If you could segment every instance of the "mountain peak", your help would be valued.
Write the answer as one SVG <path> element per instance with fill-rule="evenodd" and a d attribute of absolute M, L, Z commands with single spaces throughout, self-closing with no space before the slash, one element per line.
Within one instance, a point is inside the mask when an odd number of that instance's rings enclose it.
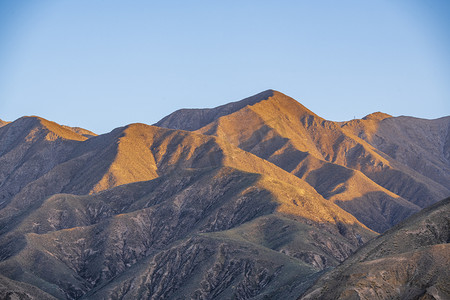
<path fill-rule="evenodd" d="M 179 129 L 191 131 L 195 131 L 219 118 L 219 117 L 233 113 L 249 105 L 253 105 L 264 100 L 268 99 L 274 95 L 275 91 L 270 89 L 239 101 L 233 102 L 213 108 L 195 109 L 180 109 L 165 117 L 155 124 L 155 126 L 173 129 Z"/>
<path fill-rule="evenodd" d="M 0 119 L 0 127 L 1 127 L 10 123 L 11 122 L 4 121 Z"/>
<path fill-rule="evenodd" d="M 374 112 L 364 117 L 363 120 L 374 120 L 381 121 L 388 118 L 391 118 L 392 116 L 388 114 L 381 112 Z"/>
<path fill-rule="evenodd" d="M 254 107 L 261 104 L 265 101 L 273 108 L 270 109 L 281 110 L 288 112 L 294 112 L 300 115 L 311 115 L 317 117 L 315 114 L 292 98 L 275 90 L 269 89 L 239 101 L 231 102 L 230 103 L 213 108 L 199 109 L 184 109 L 178 110 L 171 114 L 165 117 L 155 124 L 155 126 L 173 129 L 180 129 L 190 131 L 195 131 L 215 121 L 221 117 L 235 113 L 249 106 Z"/>
<path fill-rule="evenodd" d="M 53 140 L 59 138 L 70 140 L 83 141 L 88 138 L 77 133 L 76 131 L 60 125 L 54 122 L 50 121 L 38 116 L 25 116 L 20 118 L 15 121 L 5 125 L 16 127 L 21 129 L 21 131 L 27 131 L 32 136 L 36 136 L 37 132 L 45 132 L 46 139 Z"/>

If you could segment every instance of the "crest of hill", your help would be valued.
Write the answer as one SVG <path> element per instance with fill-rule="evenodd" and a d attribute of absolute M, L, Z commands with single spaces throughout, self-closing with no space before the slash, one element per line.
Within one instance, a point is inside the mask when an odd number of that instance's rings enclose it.
<path fill-rule="evenodd" d="M 34 118 L 38 120 L 42 127 L 49 131 L 50 133 L 48 137 L 49 138 L 60 138 L 64 139 L 71 140 L 83 141 L 87 139 L 87 137 L 80 133 L 84 130 L 77 130 L 73 128 L 67 128 L 67 126 L 63 126 L 58 124 L 55 122 L 49 121 L 45 119 L 40 117 L 33 116 L 29 118 Z"/>
<path fill-rule="evenodd" d="M 33 117 L 23 117 L 0 128 L 0 183 L 1 181 L 0 196 L 4 205 L 12 195 L 14 195 L 30 182 L 41 176 L 57 165 L 66 160 L 69 155 L 71 150 L 79 143 L 86 140 L 87 138 L 63 127 L 54 122 L 49 121 L 39 117 L 31 116 Z"/>
<path fill-rule="evenodd" d="M 379 121 L 383 120 L 387 118 L 391 118 L 392 116 L 388 114 L 381 112 L 376 112 L 368 115 L 363 118 L 365 120 L 379 120 Z"/>
<path fill-rule="evenodd" d="M 1 131 L 0 134 L 14 133 L 15 135 L 26 134 L 28 138 L 32 138 L 39 135 L 44 134 L 46 140 L 54 140 L 58 138 L 68 140 L 83 141 L 87 139 L 87 138 L 79 134 L 75 131 L 67 128 L 56 123 L 37 116 L 25 116 L 20 118 L 13 122 L 10 122 L 1 127 Z"/>
<path fill-rule="evenodd" d="M 231 114 L 244 108 L 247 106 L 251 106 L 262 101 L 278 96 L 283 94 L 270 89 L 239 101 L 229 103 L 224 105 L 209 109 L 181 109 L 165 117 L 156 123 L 155 126 L 174 129 L 179 129 L 191 131 L 197 130 L 214 121 L 223 116 Z"/>
<path fill-rule="evenodd" d="M 0 127 L 1 127 L 10 123 L 11 122 L 4 121 L 0 119 Z"/>
<path fill-rule="evenodd" d="M 381 117 L 366 117 L 360 120 L 353 120 L 342 124 L 342 129 L 347 132 L 355 135 L 366 141 L 376 148 L 390 157 L 438 183 L 450 190 L 450 116 L 430 120 L 404 116 L 396 117 Z"/>
<path fill-rule="evenodd" d="M 71 158 L 73 149 L 80 145 L 87 138 L 63 127 L 54 122 L 49 121 L 39 117 L 32 116 L 30 117 L 23 117 L 0 128 L 0 208 L 0 217 L 2 226 L 8 224 L 9 219 L 20 213 L 36 198 L 42 196 L 42 192 L 54 189 L 64 184 L 66 179 L 64 173 L 58 167 Z M 47 186 L 38 185 L 39 180 L 51 171 L 56 175 Z M 12 210 L 8 209 L 9 204 L 13 202 L 15 197 L 26 190 L 22 195 L 21 204 Z M 6 215 L 6 223 L 2 223 Z"/>
<path fill-rule="evenodd" d="M 63 128 L 68 129 L 74 132 L 79 135 L 81 135 L 87 138 L 93 137 L 98 135 L 93 132 L 88 130 L 80 127 L 72 127 L 64 125 L 62 125 Z"/>
<path fill-rule="evenodd" d="M 377 131 L 381 122 L 385 119 L 393 117 L 389 115 L 381 112 L 376 112 L 371 114 L 370 114 L 361 119 L 355 119 L 348 121 L 344 122 L 340 122 L 342 129 L 347 132 L 359 137 L 366 141 L 371 141 L 374 135 Z"/>
<path fill-rule="evenodd" d="M 11 130 L 15 132 L 22 131 L 33 130 L 35 133 L 39 131 L 47 131 L 47 139 L 51 139 L 60 138 L 68 140 L 72 140 L 83 141 L 92 136 L 96 136 L 96 134 L 88 130 L 78 127 L 72 127 L 64 125 L 60 125 L 55 122 L 47 120 L 44 118 L 37 116 L 25 116 L 11 122 L 0 120 L 0 127 L 5 127 L 7 124 L 15 128 Z"/>

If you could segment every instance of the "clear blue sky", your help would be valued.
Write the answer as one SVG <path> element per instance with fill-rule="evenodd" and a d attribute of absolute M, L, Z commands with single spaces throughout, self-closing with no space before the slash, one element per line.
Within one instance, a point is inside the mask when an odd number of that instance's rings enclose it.
<path fill-rule="evenodd" d="M 77 0 L 72 1 L 48 0 L 2 0 L 0 4 L 0 119 L 11 121 L 25 115 L 38 115 L 62 124 L 85 127 L 98 133 L 108 132 L 116 127 L 135 122 L 151 124 L 178 108 L 211 107 L 238 100 L 270 88 L 288 94 L 324 118 L 338 121 L 361 117 L 375 111 L 426 118 L 435 118 L 450 114 L 450 1 L 423 0 L 313 1 L 245 1 L 146 1 L 142 0 L 124 1 Z"/>

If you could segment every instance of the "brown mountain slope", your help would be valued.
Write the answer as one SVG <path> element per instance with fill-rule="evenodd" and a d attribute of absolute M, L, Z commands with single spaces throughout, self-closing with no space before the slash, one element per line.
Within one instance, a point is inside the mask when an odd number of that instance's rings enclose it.
<path fill-rule="evenodd" d="M 6 179 L 1 183 L 2 191 L 9 198 L 4 200 L 4 207 L 0 212 L 0 219 L 3 224 L 10 226 L 15 225 L 10 223 L 11 219 L 26 212 L 28 207 L 36 207 L 47 197 L 56 193 L 86 194 L 96 192 L 119 185 L 133 182 L 150 180 L 179 167 L 210 167 L 212 158 L 217 159 L 216 166 L 221 163 L 222 152 L 220 146 L 215 142 L 214 138 L 162 129 L 141 124 L 136 124 L 117 129 L 108 134 L 93 137 L 88 140 L 84 137 L 77 135 L 81 139 L 86 141 L 81 143 L 65 139 L 57 139 L 47 140 L 48 130 L 42 130 L 43 134 L 37 135 L 34 127 L 22 127 L 21 135 L 11 140 L 8 135 L 13 129 L 22 125 L 22 121 L 18 120 L 3 128 L 8 130 L 5 135 L 6 143 L 1 143 L 5 148 L 12 144 L 11 149 L 2 152 L 1 160 L 6 162 L 0 166 L 0 172 Z M 58 128 L 56 124 L 52 127 L 75 135 L 72 131 L 62 128 Z M 20 166 L 17 173 L 21 174 L 13 177 L 16 166 Z M 28 139 L 29 134 L 34 137 L 39 136 L 37 140 Z"/>
<path fill-rule="evenodd" d="M 382 151 L 391 157 L 450 189 L 450 117 L 445 117 L 433 120 L 428 120 L 402 116 L 403 117 L 376 118 L 371 115 L 359 120 L 355 120 L 343 123 L 342 128 L 349 131 L 365 140 L 378 149 Z"/>
<path fill-rule="evenodd" d="M 413 216 L 365 245 L 356 253 L 335 269 L 322 276 L 308 291 L 301 299 L 441 299 L 450 299 L 450 198 L 447 198 Z"/>
<path fill-rule="evenodd" d="M 271 91 L 258 102 L 246 106 L 230 114 L 221 116 L 197 131 L 203 134 L 213 135 L 271 162 L 297 176 L 306 180 L 326 198 L 334 201 L 359 218 L 369 227 L 380 232 L 384 231 L 404 218 L 419 210 L 415 203 L 423 206 L 446 196 L 450 191 L 439 184 L 398 163 L 353 134 L 343 130 L 340 124 L 322 119 L 291 98 L 275 91 Z M 177 119 L 190 119 L 192 116 L 189 111 L 177 113 Z M 326 184 L 317 181 L 313 177 L 337 179 Z M 159 124 L 170 127 L 169 117 Z M 348 177 L 359 184 L 344 183 Z M 374 211 L 378 215 L 375 219 L 367 210 Z M 413 203 L 406 203 L 405 198 Z M 337 167 L 329 167 L 331 163 Z M 361 171 L 355 173 L 351 170 Z"/>
<path fill-rule="evenodd" d="M 193 131 L 198 129 L 212 122 L 222 116 L 230 114 L 239 110 L 248 105 L 251 105 L 269 97 L 273 95 L 273 90 L 268 90 L 240 101 L 233 102 L 211 109 L 181 109 L 167 116 L 155 124 L 155 126 L 174 129 L 179 129 Z"/>
<path fill-rule="evenodd" d="M 372 180 L 408 200 L 423 207 L 447 196 L 450 191 L 446 188 L 409 168 L 398 163 L 359 138 L 342 130 L 339 124 L 322 119 L 291 98 L 278 92 L 274 92 L 273 96 L 230 115 L 222 117 L 198 131 L 202 133 L 215 135 L 223 138 L 245 150 L 273 162 L 280 161 L 285 157 L 291 162 L 289 167 L 296 166 L 292 171 L 301 177 L 301 162 L 308 153 L 318 159 L 361 171 Z M 416 187 L 415 193 L 411 193 L 412 185 Z M 392 180 L 386 181 L 387 176 Z"/>
<path fill-rule="evenodd" d="M 24 233 L 26 238 L 24 247 L 0 264 L 0 271 L 11 279 L 36 285 L 43 290 L 59 298 L 71 297 L 77 298 L 87 292 L 96 290 L 120 292 L 118 288 L 133 278 L 149 277 L 147 269 L 140 275 L 141 269 L 150 261 L 149 269 L 153 263 L 162 264 L 166 249 L 174 247 L 189 257 L 193 249 L 201 249 L 202 254 L 193 253 L 197 258 L 185 273 L 175 261 L 166 262 L 164 268 L 170 267 L 172 272 L 163 276 L 176 286 L 193 292 L 191 285 L 185 278 L 196 275 L 195 280 L 211 280 L 222 281 L 221 276 L 232 276 L 226 286 L 218 287 L 219 291 L 228 290 L 224 295 L 232 294 L 231 284 L 247 285 L 246 272 L 257 272 L 252 280 L 257 280 L 261 276 L 269 276 L 271 281 L 281 271 L 288 272 L 265 288 L 265 284 L 251 293 L 274 291 L 292 281 L 301 282 L 306 274 L 311 276 L 324 267 L 336 265 L 374 234 L 362 227 L 356 219 L 325 200 L 311 198 L 301 189 L 268 177 L 227 168 L 210 169 L 180 171 L 151 181 L 128 184 L 98 194 L 82 196 L 56 195 L 46 200 L 43 205 L 23 220 L 12 234 L 15 238 Z M 250 244 L 235 234 L 216 235 L 200 237 L 205 233 L 231 229 L 253 220 L 260 224 L 255 230 L 266 227 L 282 233 L 289 226 L 293 228 L 289 237 L 275 249 L 255 240 Z M 216 265 L 221 263 L 223 246 L 230 251 L 226 256 L 230 264 L 220 265 L 224 269 L 210 279 L 195 270 L 207 268 L 217 272 Z M 152 289 L 167 293 L 174 290 L 158 280 L 156 272 L 150 283 Z M 134 297 L 144 287 L 134 283 L 132 289 L 127 291 Z M 245 277 L 226 275 L 230 267 Z M 244 236 L 256 231 L 244 228 L 239 230 Z M 190 246 L 185 246 L 184 240 L 191 235 Z M 237 259 L 236 251 L 243 251 L 242 258 Z M 201 293 L 212 293 L 219 292 L 211 289 Z M 309 236 L 309 242 L 303 241 L 302 236 Z M 113 279 L 120 275 L 125 281 Z M 218 254 L 213 260 L 209 257 L 214 253 Z M 271 222 L 261 216 L 270 216 Z M 59 292 L 54 290 L 55 285 L 59 286 Z M 47 272 L 50 265 L 53 272 Z"/>
<path fill-rule="evenodd" d="M 93 132 L 88 130 L 87 130 L 83 128 L 77 127 L 72 127 L 64 125 L 62 125 L 62 127 L 70 130 L 78 134 L 86 137 L 87 138 L 93 137 L 98 135 Z"/>
<path fill-rule="evenodd" d="M 1 127 L 10 123 L 11 122 L 5 121 L 4 121 L 0 119 L 0 127 Z"/>
<path fill-rule="evenodd" d="M 108 134 L 90 138 L 82 143 L 78 143 L 68 151 L 64 151 L 64 161 L 56 166 L 51 165 L 47 173 L 41 175 L 45 171 L 39 171 L 41 176 L 33 181 L 33 176 L 29 176 L 30 167 L 24 168 L 24 176 L 28 176 L 29 182 L 25 182 L 12 198 L 5 208 L 0 211 L 0 221 L 11 226 L 10 220 L 18 214 L 24 214 L 24 209 L 32 205 L 38 205 L 47 197 L 56 193 L 86 194 L 96 192 L 119 185 L 133 182 L 150 180 L 179 168 L 202 168 L 216 166 L 229 166 L 245 171 L 263 174 L 277 178 L 282 178 L 287 183 L 294 184 L 312 195 L 317 193 L 305 182 L 300 180 L 270 163 L 214 137 L 187 132 L 171 130 L 140 124 L 134 124 L 117 129 Z M 59 149 L 53 144 L 45 144 L 44 149 Z M 28 157 L 24 156 L 22 161 L 15 163 L 24 165 L 28 163 Z M 3 185 L 8 187 L 8 181 Z M 21 182 L 19 179 L 12 182 Z"/>
<path fill-rule="evenodd" d="M 133 278 L 148 278 L 157 295 L 167 295 L 174 292 L 174 288 L 166 286 L 168 280 L 177 287 L 177 293 L 230 296 L 263 295 L 278 293 L 291 297 L 303 290 L 319 270 L 336 264 L 346 258 L 363 243 L 375 235 L 352 216 L 331 202 L 327 201 L 306 182 L 254 155 L 244 151 L 216 137 L 140 124 L 134 124 L 115 130 L 108 134 L 88 138 L 77 136 L 82 141 L 70 140 L 54 133 L 60 131 L 76 134 L 51 122 L 53 132 L 36 131 L 58 136 L 48 142 L 39 144 L 39 153 L 58 153 L 59 146 L 64 148 L 61 162 L 36 179 L 32 178 L 12 198 L 0 212 L 2 223 L 0 241 L 0 273 L 15 281 L 28 283 L 58 298 L 78 298 L 88 293 L 86 297 L 125 293 L 121 288 Z M 191 269 L 186 269 L 184 276 L 180 264 L 168 265 L 163 258 L 168 253 L 197 256 L 195 249 L 201 249 L 204 259 L 194 260 Z M 26 164 L 36 155 L 26 138 L 16 137 L 3 145 L 12 145 L 6 155 L 24 147 L 30 154 L 17 157 L 19 164 Z M 148 282 L 144 280 L 142 284 L 132 283 L 136 290 L 130 289 L 130 298 L 140 295 Z M 159 281 L 158 268 L 154 269 L 154 263 L 171 270 Z M 280 241 L 269 241 L 268 230 L 280 233 Z M 254 233 L 262 238 L 248 242 L 244 237 Z M 30 135 L 34 127 L 26 127 L 21 132 L 25 137 Z M 215 275 L 211 278 L 198 271 L 209 269 Z M 240 249 L 239 259 L 233 258 L 234 248 Z M 239 227 L 249 221 L 258 226 Z M 209 288 L 223 280 L 227 283 Z M 221 248 L 231 252 L 224 255 Z M 142 268 L 149 268 L 141 274 Z"/>
<path fill-rule="evenodd" d="M 29 183 L 45 174 L 54 167 L 67 159 L 68 153 L 79 143 L 87 139 L 54 123 L 38 117 L 24 117 L 0 128 L 0 207 L 4 207 L 12 198 L 15 195 Z"/>

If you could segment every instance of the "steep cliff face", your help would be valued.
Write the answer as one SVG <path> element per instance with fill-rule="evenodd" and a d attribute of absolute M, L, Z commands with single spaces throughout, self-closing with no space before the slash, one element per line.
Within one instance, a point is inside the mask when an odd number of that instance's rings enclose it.
<path fill-rule="evenodd" d="M 309 289 L 301 299 L 352 299 L 359 298 L 382 299 L 445 299 L 450 298 L 449 270 L 450 256 L 450 197 L 413 216 L 365 245 L 347 260 L 335 269 L 324 275 Z"/>

